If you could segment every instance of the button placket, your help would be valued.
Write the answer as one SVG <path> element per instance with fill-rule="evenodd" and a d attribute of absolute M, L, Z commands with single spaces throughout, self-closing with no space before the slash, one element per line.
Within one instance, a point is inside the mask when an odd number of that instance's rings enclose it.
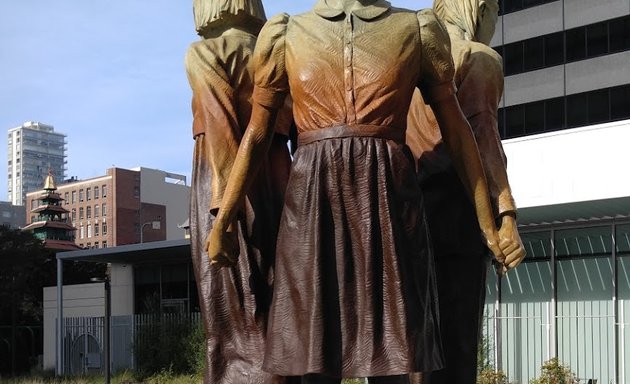
<path fill-rule="evenodd" d="M 353 31 L 352 14 L 348 12 L 344 25 L 344 72 L 345 96 L 347 115 L 347 123 L 353 123 L 356 121 L 356 117 L 354 93 L 353 60 Z"/>

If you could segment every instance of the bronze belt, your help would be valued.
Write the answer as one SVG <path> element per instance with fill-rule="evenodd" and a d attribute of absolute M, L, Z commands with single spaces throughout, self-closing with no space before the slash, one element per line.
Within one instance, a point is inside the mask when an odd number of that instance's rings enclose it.
<path fill-rule="evenodd" d="M 355 137 L 370 137 L 391 140 L 401 144 L 405 143 L 405 130 L 397 127 L 382 125 L 370 125 L 359 124 L 355 125 L 343 125 L 303 132 L 298 135 L 298 145 L 300 146 L 309 144 L 315 142 L 329 139 Z"/>

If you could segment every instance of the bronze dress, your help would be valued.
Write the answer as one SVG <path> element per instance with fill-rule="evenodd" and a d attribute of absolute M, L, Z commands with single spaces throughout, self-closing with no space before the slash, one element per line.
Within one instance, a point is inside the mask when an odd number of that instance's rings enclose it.
<path fill-rule="evenodd" d="M 202 40 L 191 45 L 186 57 L 186 67 L 193 94 L 193 135 L 195 139 L 190 213 L 192 258 L 199 294 L 202 319 L 205 327 L 207 344 L 205 382 L 215 384 L 257 384 L 284 383 L 283 379 L 262 371 L 265 333 L 269 306 L 271 299 L 272 277 L 277 229 L 290 162 L 286 139 L 291 121 L 290 110 L 283 110 L 279 118 L 276 137 L 268 158 L 253 186 L 239 215 L 239 230 L 240 254 L 237 265 L 232 268 L 211 267 L 208 255 L 204 250 L 206 238 L 217 210 L 221 205 L 224 189 L 237 152 L 241 137 L 248 123 L 251 111 L 252 77 L 252 55 L 257 36 L 237 29 L 231 35 Z"/>
<path fill-rule="evenodd" d="M 270 315 L 264 369 L 280 375 L 295 376 L 313 373 L 336 377 L 390 376 L 441 368 L 441 350 L 438 325 L 433 261 L 412 154 L 404 143 L 407 112 L 414 89 L 419 86 L 430 100 L 454 93 L 452 82 L 453 71 L 447 35 L 430 10 L 418 13 L 391 7 L 387 1 L 378 1 L 345 14 L 340 0 L 320 0 L 312 11 L 298 16 L 279 15 L 269 21 L 261 31 L 255 53 L 256 70 L 254 100 L 263 105 L 278 107 L 290 90 L 299 143 L 291 170 L 278 238 L 273 299 Z"/>
<path fill-rule="evenodd" d="M 430 107 L 425 104 L 420 93 L 415 91 L 408 117 L 407 143 L 418 161 L 418 176 L 425 200 L 426 213 L 433 244 L 440 308 L 440 318 L 444 350 L 444 369 L 431 373 L 430 382 L 436 384 L 447 383 L 472 384 L 476 383 L 477 367 L 477 347 L 485 296 L 485 283 L 490 254 L 481 235 L 474 207 L 454 168 L 449 155 L 442 142 L 440 130 Z M 496 216 L 508 212 L 515 212 L 516 208 L 508 185 L 502 185 L 500 174 L 505 172 L 505 157 L 497 128 L 497 109 L 503 90 L 503 76 L 500 56 L 492 49 L 482 43 L 453 39 L 452 51 L 455 67 L 455 83 L 457 87 L 457 98 L 464 114 L 469 122 L 478 145 Z"/>

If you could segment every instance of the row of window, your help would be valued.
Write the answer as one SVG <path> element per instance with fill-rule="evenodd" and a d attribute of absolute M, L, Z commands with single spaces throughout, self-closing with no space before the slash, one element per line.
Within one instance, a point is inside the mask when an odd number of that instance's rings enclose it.
<path fill-rule="evenodd" d="M 94 214 L 94 218 L 97 218 L 101 216 L 106 217 L 107 215 L 107 205 L 108 204 L 104 203 L 100 205 L 96 204 L 92 210 L 92 206 L 83 207 L 79 207 L 78 212 L 79 220 L 88 219 L 92 219 L 92 213 Z M 72 222 L 75 222 L 77 217 L 77 208 L 72 208 L 71 212 L 71 216 Z"/>
<path fill-rule="evenodd" d="M 103 184 L 99 190 L 99 186 L 85 188 L 85 189 L 74 190 L 70 192 L 65 192 L 64 197 L 66 205 L 71 204 L 77 203 L 77 192 L 78 194 L 78 202 L 82 202 L 85 200 L 89 201 L 93 199 L 99 199 L 100 197 L 104 198 L 107 197 L 107 185 Z"/>
<path fill-rule="evenodd" d="M 108 246 L 107 241 L 101 241 L 103 242 L 99 244 L 98 240 L 97 242 L 91 243 L 92 242 L 87 242 L 84 246 L 83 242 L 78 245 L 82 248 L 96 248 L 94 249 L 103 248 L 107 248 Z"/>
<path fill-rule="evenodd" d="M 501 15 L 540 5 L 553 2 L 558 0 L 500 0 L 500 7 L 499 14 Z"/>
<path fill-rule="evenodd" d="M 503 139 L 552 131 L 630 118 L 630 85 L 614 87 L 556 98 L 527 103 L 499 109 L 499 131 Z"/>
<path fill-rule="evenodd" d="M 630 16 L 623 17 L 533 38 L 494 48 L 503 58 L 505 75 L 511 75 L 586 59 L 622 51 L 630 50 Z"/>
<path fill-rule="evenodd" d="M 90 238 L 100 236 L 106 236 L 108 232 L 107 222 L 97 223 L 84 225 L 80 225 L 79 230 L 79 239 Z"/>

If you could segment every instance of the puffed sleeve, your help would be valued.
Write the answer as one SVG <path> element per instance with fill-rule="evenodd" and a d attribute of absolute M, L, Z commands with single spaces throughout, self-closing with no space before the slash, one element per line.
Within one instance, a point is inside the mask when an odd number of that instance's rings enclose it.
<path fill-rule="evenodd" d="M 290 18 L 288 14 L 284 13 L 274 17 L 267 22 L 262 29 L 258 37 L 254 55 L 254 64 L 255 68 L 253 102 L 269 107 L 278 108 L 282 106 L 289 90 L 288 79 L 286 71 L 285 58 L 285 42 L 287 27 Z"/>
<path fill-rule="evenodd" d="M 422 51 L 421 70 L 420 82 L 418 85 L 427 104 L 438 102 L 451 95 L 455 95 L 456 89 L 453 82 L 454 70 L 450 47 L 450 39 L 444 27 L 437 18 L 431 9 L 426 9 L 417 13 L 419 26 Z"/>

